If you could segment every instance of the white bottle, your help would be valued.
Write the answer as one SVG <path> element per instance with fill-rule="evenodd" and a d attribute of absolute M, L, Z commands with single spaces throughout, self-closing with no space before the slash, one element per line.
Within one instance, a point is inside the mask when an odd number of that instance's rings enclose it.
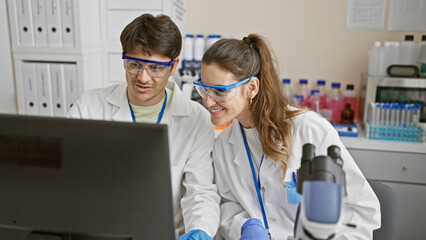
<path fill-rule="evenodd" d="M 312 89 L 311 92 L 311 94 L 308 101 L 310 106 L 309 106 L 311 110 L 317 112 L 317 113 L 321 113 L 322 108 L 323 108 L 321 104 L 320 97 L 320 90 L 318 89 Z"/>
<path fill-rule="evenodd" d="M 206 43 L 206 47 L 205 45 L 206 50 L 217 41 L 220 40 L 221 36 L 222 35 L 208 35 L 208 37 Z"/>
<path fill-rule="evenodd" d="M 389 41 L 385 41 L 384 43 L 384 47 L 381 49 L 383 54 L 383 61 L 379 66 L 379 76 L 381 76 L 383 77 L 387 75 L 386 71 L 388 67 L 389 66 L 391 65 L 393 61 L 392 54 L 392 47 L 393 43 Z"/>
<path fill-rule="evenodd" d="M 293 96 L 291 88 L 291 79 L 287 78 L 284 78 L 282 81 L 282 88 L 284 96 L 288 98 L 290 100 L 291 100 Z"/>
<path fill-rule="evenodd" d="M 414 36 L 412 35 L 405 35 L 405 40 L 399 45 L 400 49 L 399 64 L 406 65 L 415 65 L 416 63 L 416 44 L 414 41 Z"/>
<path fill-rule="evenodd" d="M 308 84 L 308 80 L 306 79 L 300 79 L 299 81 L 299 85 L 294 95 L 297 100 L 298 105 L 300 106 L 304 106 L 306 100 L 309 94 L 309 90 L 307 84 Z"/>
<path fill-rule="evenodd" d="M 386 67 L 385 72 L 389 66 L 392 65 L 397 65 L 401 64 L 400 61 L 400 42 L 394 41 L 392 42 L 391 43 L 389 56 L 389 65 Z"/>
<path fill-rule="evenodd" d="M 419 68 L 420 72 L 420 76 L 422 77 L 426 76 L 426 35 L 422 35 L 422 40 L 418 45 L 418 51 L 417 64 Z"/>
<path fill-rule="evenodd" d="M 374 44 L 374 45 L 370 51 L 368 52 L 369 58 L 368 72 L 369 76 L 382 76 L 381 73 L 380 69 L 385 67 L 382 65 L 384 64 L 383 59 L 384 51 L 381 47 L 381 42 L 377 40 Z"/>
<path fill-rule="evenodd" d="M 202 59 L 205 49 L 205 43 L 204 36 L 201 34 L 197 34 L 197 35 L 194 42 L 194 60 L 200 62 L 202 61 Z"/>
<path fill-rule="evenodd" d="M 193 61 L 194 57 L 194 51 L 193 53 L 194 43 L 194 35 L 192 34 L 187 34 L 185 38 L 184 45 L 183 60 L 186 61 Z"/>

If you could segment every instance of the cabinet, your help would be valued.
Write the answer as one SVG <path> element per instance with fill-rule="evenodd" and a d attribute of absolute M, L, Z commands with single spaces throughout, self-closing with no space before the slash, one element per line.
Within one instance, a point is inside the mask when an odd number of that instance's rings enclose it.
<path fill-rule="evenodd" d="M 122 29 L 136 17 L 144 13 L 150 13 L 154 15 L 163 14 L 169 15 L 180 28 L 183 35 L 185 30 L 185 18 L 186 0 L 162 0 L 158 1 L 142 0 L 101 0 L 95 1 L 73 0 L 7 0 L 7 4 L 15 78 L 18 113 L 53 116 L 63 116 L 80 93 L 93 88 L 98 88 L 125 81 L 125 76 L 121 56 L 121 46 L 119 39 Z M 55 68 L 58 68 L 62 79 L 62 85 L 55 82 Z M 62 105 L 55 102 L 55 97 L 64 101 Z M 31 99 L 31 91 L 39 94 Z M 33 67 L 36 67 L 35 76 L 31 76 Z M 40 102 L 41 95 L 49 95 Z M 45 108 L 51 108 L 50 111 L 40 111 Z M 61 111 L 56 111 L 59 106 L 63 107 Z M 63 96 L 57 96 L 62 90 Z M 69 93 L 69 88 L 75 92 Z M 30 70 L 26 70 L 29 66 Z"/>
<path fill-rule="evenodd" d="M 362 135 L 358 138 L 346 138 L 342 137 L 342 141 L 367 179 L 378 180 L 393 188 L 396 192 L 398 196 L 400 213 L 399 218 L 398 239 L 422 239 L 426 234 L 423 221 L 426 214 L 426 143 L 412 143 L 385 141 L 371 140 L 367 139 Z"/>

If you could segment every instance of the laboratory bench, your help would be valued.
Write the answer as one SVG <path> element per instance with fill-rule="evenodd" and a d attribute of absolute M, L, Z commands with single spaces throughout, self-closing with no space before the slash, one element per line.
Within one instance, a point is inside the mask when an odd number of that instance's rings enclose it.
<path fill-rule="evenodd" d="M 348 150 L 366 178 L 371 179 L 378 180 L 394 189 L 398 196 L 399 204 L 399 218 L 398 239 L 424 239 L 426 232 L 424 221 L 426 214 L 426 142 L 418 143 L 375 140 L 368 139 L 363 131 L 361 130 L 358 137 L 341 137 L 342 142 Z"/>

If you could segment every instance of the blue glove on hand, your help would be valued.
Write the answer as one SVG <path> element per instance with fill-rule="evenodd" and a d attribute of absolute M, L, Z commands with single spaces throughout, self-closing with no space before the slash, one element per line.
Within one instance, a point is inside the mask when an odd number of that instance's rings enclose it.
<path fill-rule="evenodd" d="M 202 230 L 198 229 L 194 229 L 196 230 L 191 230 L 190 232 L 183 235 L 176 240 L 213 240 L 207 233 Z"/>
<path fill-rule="evenodd" d="M 269 240 L 269 238 L 268 234 L 261 221 L 261 220 L 254 218 L 247 220 L 243 225 L 241 229 L 241 236 L 240 240 Z"/>

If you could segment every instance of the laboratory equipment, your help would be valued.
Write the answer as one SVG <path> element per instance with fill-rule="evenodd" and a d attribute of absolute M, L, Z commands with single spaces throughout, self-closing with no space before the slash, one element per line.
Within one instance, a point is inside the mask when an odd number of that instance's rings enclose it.
<path fill-rule="evenodd" d="M 203 55 L 205 51 L 205 42 L 204 35 L 198 33 L 194 41 L 194 61 L 196 61 L 201 62 L 202 60 Z"/>
<path fill-rule="evenodd" d="M 419 78 L 409 78 L 369 77 L 361 78 L 361 86 L 362 91 L 365 91 L 365 106 L 360 106 L 364 111 L 364 122 L 367 122 L 370 118 L 371 111 L 369 111 L 369 103 L 397 103 L 405 105 L 400 106 L 401 116 L 404 114 L 405 119 L 405 111 L 401 108 L 408 104 L 417 104 L 416 110 L 418 110 L 419 118 L 418 116 L 419 121 L 417 125 L 426 129 L 426 80 Z M 402 117 L 400 119 L 401 123 L 405 121 Z M 371 121 L 368 122 L 371 126 Z"/>
<path fill-rule="evenodd" d="M 3 195 L 0 199 L 0 239 L 17 240 L 52 239 L 118 240 L 131 239 L 135 240 L 148 239 L 175 239 L 172 193 L 167 125 L 159 124 L 114 122 L 106 121 L 7 115 L 0 115 L 0 191 Z"/>
<path fill-rule="evenodd" d="M 303 145 L 303 149 L 301 163 L 297 178 L 297 192 L 303 196 L 297 213 L 294 231 L 294 239 L 300 240 L 313 239 L 335 239 L 337 231 L 348 224 L 343 223 L 343 204 L 346 193 L 346 184 L 345 173 L 343 169 L 344 162 L 340 154 L 340 147 L 333 145 L 328 147 L 327 152 L 327 156 L 315 156 L 315 146 L 308 143 Z"/>
<path fill-rule="evenodd" d="M 340 121 L 341 113 L 341 112 L 343 108 L 343 98 L 342 94 L 340 90 L 340 83 L 336 82 L 333 82 L 331 91 L 327 94 L 326 100 L 326 104 L 327 108 L 331 111 L 331 119 L 327 119 L 335 123 Z"/>
<path fill-rule="evenodd" d="M 291 87 L 291 79 L 287 78 L 284 78 L 282 81 L 282 88 L 284 96 L 288 98 L 290 100 L 292 100 L 293 95 Z"/>
<path fill-rule="evenodd" d="M 308 84 L 308 80 L 306 79 L 300 79 L 299 82 L 299 84 L 295 91 L 294 96 L 294 104 L 298 105 L 299 106 L 306 106 L 305 103 L 306 100 L 309 94 Z"/>
<path fill-rule="evenodd" d="M 345 107 L 347 105 L 345 104 L 350 104 L 350 108 L 353 112 L 353 116 L 351 120 L 352 121 L 356 120 L 357 118 L 357 110 L 358 112 L 357 103 L 357 95 L 355 91 L 354 90 L 354 85 L 352 84 L 347 84 L 346 87 L 346 91 L 345 89 L 342 93 L 343 99 L 343 103 Z"/>

